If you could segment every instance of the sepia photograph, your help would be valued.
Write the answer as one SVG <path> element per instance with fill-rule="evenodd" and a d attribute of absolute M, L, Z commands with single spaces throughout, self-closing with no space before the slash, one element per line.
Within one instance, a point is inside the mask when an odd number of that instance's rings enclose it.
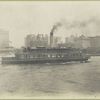
<path fill-rule="evenodd" d="M 0 1 L 0 99 L 84 99 L 96 99 L 100 98 L 100 1 Z"/>

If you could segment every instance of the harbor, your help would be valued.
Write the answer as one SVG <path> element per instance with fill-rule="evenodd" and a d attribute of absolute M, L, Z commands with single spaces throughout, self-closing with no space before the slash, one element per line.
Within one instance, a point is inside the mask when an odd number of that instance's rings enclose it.
<path fill-rule="evenodd" d="M 62 1 L 31 1 L 12 1 L 10 2 L 8 1 L 0 2 L 0 99 L 46 99 L 44 100 L 51 99 L 96 99 L 100 98 L 100 9 L 100 2 L 96 1 L 95 2 L 85 1 Z"/>
<path fill-rule="evenodd" d="M 25 65 L 27 64 L 17 65 L 0 65 L 0 97 L 2 97 L 5 93 L 7 97 L 11 96 L 14 97 L 14 96 L 18 97 L 22 96 L 23 97 L 42 97 L 40 96 L 49 97 L 57 97 L 61 96 L 62 97 L 64 95 L 71 98 L 72 97 L 74 96 L 77 98 L 82 95 L 83 97 L 85 96 L 90 97 L 88 96 L 95 98 L 100 92 L 100 70 L 100 58 L 99 56 L 97 57 L 92 57 L 89 61 L 88 63 L 81 63 L 77 62 L 58 64 L 31 64 Z M 78 94 L 78 97 L 77 97 L 75 96 L 75 94 Z"/>

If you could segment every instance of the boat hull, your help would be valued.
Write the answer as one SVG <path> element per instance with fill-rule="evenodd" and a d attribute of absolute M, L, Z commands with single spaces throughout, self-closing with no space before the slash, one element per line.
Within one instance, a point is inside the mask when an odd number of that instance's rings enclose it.
<path fill-rule="evenodd" d="M 72 59 L 39 59 L 25 60 L 12 59 L 4 60 L 6 59 L 2 59 L 2 64 L 35 64 L 48 63 L 61 63 L 68 62 L 77 61 L 84 62 L 88 61 L 88 57 L 86 58 Z"/>

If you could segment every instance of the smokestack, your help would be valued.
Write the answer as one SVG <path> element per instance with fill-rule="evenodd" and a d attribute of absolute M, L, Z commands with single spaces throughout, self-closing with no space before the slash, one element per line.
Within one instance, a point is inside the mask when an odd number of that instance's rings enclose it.
<path fill-rule="evenodd" d="M 58 23 L 54 25 L 50 33 L 50 47 L 53 47 L 53 35 L 55 30 L 57 30 L 57 28 L 63 24 L 60 23 Z"/>
<path fill-rule="evenodd" d="M 50 47 L 54 46 L 53 45 L 53 31 L 51 31 L 50 34 Z"/>

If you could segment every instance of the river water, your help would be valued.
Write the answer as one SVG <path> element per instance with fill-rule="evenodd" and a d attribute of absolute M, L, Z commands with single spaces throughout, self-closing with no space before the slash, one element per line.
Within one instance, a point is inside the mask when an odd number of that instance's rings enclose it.
<path fill-rule="evenodd" d="M 63 64 L 30 64 L 24 65 L 26 64 L 16 65 L 0 65 L 0 96 L 9 96 L 13 97 L 15 96 L 30 97 L 34 97 L 45 96 L 43 97 L 50 96 L 59 96 L 63 97 L 64 95 L 67 96 L 71 97 L 76 95 L 80 96 L 80 95 L 84 97 L 88 96 L 92 97 L 93 96 L 95 97 L 100 94 L 100 56 L 96 57 L 90 57 L 92 58 L 88 60 L 90 61 L 86 63 L 75 62 Z"/>

